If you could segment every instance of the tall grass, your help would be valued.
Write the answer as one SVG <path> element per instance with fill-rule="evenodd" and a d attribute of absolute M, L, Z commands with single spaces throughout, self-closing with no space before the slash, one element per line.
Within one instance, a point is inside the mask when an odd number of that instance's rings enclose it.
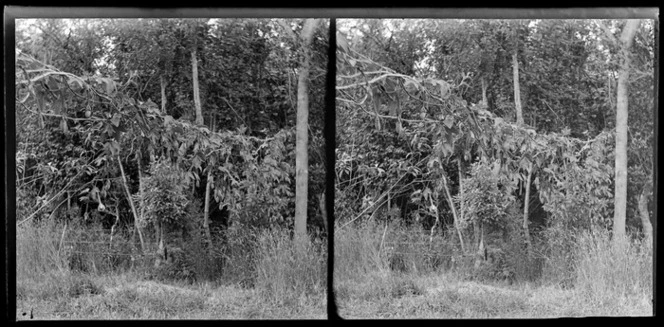
<path fill-rule="evenodd" d="M 275 229 L 262 231 L 258 237 L 257 260 L 255 265 L 256 277 L 256 287 L 268 301 L 279 303 L 298 301 L 311 297 L 318 297 L 320 301 L 324 301 L 325 291 L 327 280 L 327 253 L 324 242 L 316 240 L 291 240 L 289 231 L 284 229 Z"/>
<path fill-rule="evenodd" d="M 17 226 L 16 235 L 16 262 L 17 276 L 19 279 L 24 278 L 37 279 L 52 271 L 64 271 L 68 270 L 68 262 L 63 250 L 60 247 L 61 236 L 64 226 L 48 220 L 40 223 Z"/>
<path fill-rule="evenodd" d="M 360 280 L 372 272 L 392 272 L 415 274 L 429 273 L 444 268 L 449 268 L 451 264 L 451 256 L 455 251 L 454 240 L 437 233 L 431 240 L 429 232 L 416 225 L 407 226 L 397 221 L 386 223 L 367 221 L 335 231 L 335 280 Z"/>
<path fill-rule="evenodd" d="M 652 263 L 653 256 L 652 247 L 640 240 L 626 240 L 619 244 L 615 244 L 611 239 L 609 232 L 603 229 L 599 229 L 592 232 L 583 232 L 577 237 L 576 252 L 577 261 L 575 266 L 576 276 L 575 288 L 588 299 L 596 303 L 603 303 L 609 300 L 639 298 L 652 299 L 652 276 L 653 268 Z"/>
<path fill-rule="evenodd" d="M 335 248 L 334 255 L 334 276 L 335 280 L 340 280 L 357 279 L 372 271 L 385 271 L 389 269 L 389 262 L 382 245 L 383 234 L 387 232 L 377 224 L 369 222 L 356 226 L 350 226 L 346 228 L 336 230 L 334 244 Z"/>

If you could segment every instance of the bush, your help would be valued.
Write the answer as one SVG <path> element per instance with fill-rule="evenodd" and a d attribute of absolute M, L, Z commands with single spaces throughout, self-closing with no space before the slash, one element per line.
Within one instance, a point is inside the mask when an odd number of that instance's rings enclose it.
<path fill-rule="evenodd" d="M 219 241 L 213 238 L 210 250 L 209 252 L 207 241 L 203 234 L 204 232 L 202 228 L 199 228 L 192 233 L 192 239 L 186 242 L 184 251 L 191 262 L 191 267 L 193 270 L 196 280 L 216 281 L 221 278 L 224 259 L 223 258 L 223 253 L 219 249 L 223 246 Z"/>
<path fill-rule="evenodd" d="M 143 188 L 144 192 L 143 197 L 143 201 L 136 201 L 136 203 L 142 203 L 145 208 L 137 208 L 144 210 L 145 214 L 144 221 L 139 221 L 143 227 L 149 223 L 162 223 L 164 228 L 177 226 L 181 227 L 185 225 L 188 214 L 187 210 L 189 201 L 186 190 L 190 184 L 191 173 L 184 172 L 166 160 L 163 159 L 154 163 L 150 168 L 150 175 L 142 178 Z"/>
<path fill-rule="evenodd" d="M 574 263 L 576 260 L 575 242 L 576 234 L 574 230 L 567 229 L 558 224 L 546 228 L 543 233 L 545 241 L 545 252 L 546 260 L 543 266 L 542 277 L 545 282 L 562 286 L 564 288 L 571 288 L 574 284 L 575 277 Z"/>
<path fill-rule="evenodd" d="M 71 298 L 80 296 L 85 295 L 95 295 L 104 293 L 104 289 L 95 282 L 88 276 L 83 274 L 72 274 L 68 280 L 68 294 Z"/>
<path fill-rule="evenodd" d="M 178 236 L 171 237 L 171 246 L 168 247 L 168 259 L 165 265 L 158 267 L 154 276 L 160 279 L 173 280 L 179 280 L 188 282 L 201 281 L 210 281 L 214 282 L 221 278 L 224 260 L 223 253 L 223 245 L 218 238 L 213 237 L 212 243 L 208 249 L 208 242 L 206 238 L 201 219 L 195 219 L 201 213 L 193 209 L 188 215 L 184 228 L 188 236 L 185 238 Z"/>
<path fill-rule="evenodd" d="M 228 283 L 238 284 L 244 287 L 253 287 L 255 283 L 255 273 L 256 251 L 258 244 L 258 234 L 254 229 L 246 228 L 240 224 L 232 224 L 226 231 L 226 243 L 223 249 L 224 262 L 223 265 L 223 280 Z"/>
<path fill-rule="evenodd" d="M 291 240 L 289 231 L 285 229 L 265 230 L 258 236 L 258 245 L 256 261 L 256 286 L 264 297 L 270 301 L 281 302 L 291 299 L 297 299 L 301 296 L 324 296 L 327 282 L 327 257 L 325 243 L 317 240 Z"/>
<path fill-rule="evenodd" d="M 167 249 L 168 255 L 168 260 L 164 263 L 155 268 L 151 275 L 152 278 L 162 281 L 183 281 L 191 283 L 196 281 L 196 275 L 193 266 L 193 261 L 191 258 L 191 254 L 188 255 L 182 248 L 176 247 L 172 247 Z M 200 253 L 196 255 L 202 255 Z"/>
<path fill-rule="evenodd" d="M 502 250 L 495 261 L 497 264 L 495 274 L 500 279 L 512 277 L 516 281 L 527 281 L 531 282 L 541 279 L 545 258 L 537 252 L 538 234 L 531 231 L 530 235 L 531 239 L 531 251 L 529 254 L 526 242 L 523 227 L 517 219 L 510 219 L 511 222 L 506 229 L 507 235 L 505 242 L 501 244 Z"/>

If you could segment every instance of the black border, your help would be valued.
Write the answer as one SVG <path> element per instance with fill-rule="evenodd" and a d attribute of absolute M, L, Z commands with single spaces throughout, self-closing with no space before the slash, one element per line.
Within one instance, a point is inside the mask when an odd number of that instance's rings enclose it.
<path fill-rule="evenodd" d="M 328 320 L 336 320 L 340 319 L 338 312 L 334 294 L 334 284 L 333 280 L 334 262 L 334 195 L 335 191 L 336 137 L 336 47 L 336 19 L 330 19 L 329 27 L 328 48 L 328 60 L 327 69 L 325 102 L 326 106 L 325 111 L 324 137 L 326 146 L 325 150 L 326 162 L 326 177 L 325 202 L 327 214 L 328 266 L 327 291 L 328 299 L 327 306 Z"/>
<path fill-rule="evenodd" d="M 336 42 L 336 18 L 483 18 L 522 19 L 526 18 L 589 19 L 619 19 L 636 18 L 655 19 L 655 84 L 654 119 L 655 123 L 654 160 L 654 219 L 653 296 L 653 314 L 657 315 L 656 287 L 658 228 L 656 217 L 659 191 L 658 174 L 659 117 L 658 112 L 659 60 L 659 7 L 638 8 L 592 7 L 586 6 L 574 8 L 507 8 L 503 7 L 463 8 L 435 8 L 431 7 L 413 8 L 378 7 L 374 8 L 286 8 L 216 8 L 88 7 L 40 7 L 10 6 L 4 8 L 4 34 L 5 100 L 4 123 L 2 127 L 3 145 L 3 179 L 4 195 L 0 200 L 5 209 L 5 267 L 16 267 L 15 180 L 15 90 L 14 77 L 15 55 L 15 19 L 26 18 L 180 18 L 214 17 L 223 18 L 239 17 L 254 18 L 330 18 L 328 58 L 328 72 L 326 78 L 325 115 L 326 123 L 324 129 L 327 162 L 326 169 L 326 203 L 328 214 L 328 307 L 328 320 L 339 320 L 333 294 L 334 238 L 334 179 L 336 122 L 335 105 Z M 4 275 L 6 321 L 12 322 L 16 321 L 16 269 L 7 269 Z"/>
<path fill-rule="evenodd" d="M 102 7 L 86 6 L 82 7 L 36 6 L 14 5 L 5 7 L 6 17 L 15 18 L 164 18 L 303 18 L 334 18 L 338 19 L 349 18 L 435 18 L 442 19 L 446 18 L 485 19 L 524 19 L 528 18 L 549 19 L 628 19 L 633 18 L 656 19 L 660 13 L 657 6 L 643 7 L 617 7 L 569 6 L 565 8 L 538 8 L 535 4 L 532 8 L 510 7 L 493 7 L 489 6 L 473 8 L 445 8 L 435 7 L 427 4 L 418 8 L 381 7 L 347 8 L 324 7 L 316 8 L 292 7 L 255 8 L 247 7 L 209 7 L 205 8 L 163 7 L 158 8 L 142 7 Z M 576 3 L 583 5 L 582 0 Z"/>
<path fill-rule="evenodd" d="M 4 62 L 5 72 L 4 81 L 5 87 L 4 92 L 5 105 L 3 131 L 3 181 L 4 195 L 2 199 L 5 210 L 4 230 L 5 250 L 5 262 L 6 271 L 3 282 L 6 291 L 5 293 L 6 321 L 14 321 L 16 317 L 16 213 L 15 208 L 16 204 L 15 177 L 16 166 L 15 157 L 16 150 L 15 115 L 15 75 L 14 71 L 15 63 L 15 21 L 5 15 L 4 34 Z"/>

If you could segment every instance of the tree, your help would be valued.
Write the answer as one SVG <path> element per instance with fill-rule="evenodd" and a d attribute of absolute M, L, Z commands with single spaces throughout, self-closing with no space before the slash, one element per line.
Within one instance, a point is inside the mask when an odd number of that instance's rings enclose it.
<path fill-rule="evenodd" d="M 316 19 L 306 19 L 300 35 L 302 43 L 302 51 L 303 57 L 300 64 L 298 78 L 298 91 L 296 133 L 296 188 L 295 211 L 295 233 L 298 237 L 302 237 L 306 235 L 308 193 L 308 130 L 309 126 L 308 122 L 309 106 L 308 83 L 311 55 L 310 47 L 318 20 Z"/>
<path fill-rule="evenodd" d="M 628 122 L 628 89 L 630 69 L 630 49 L 641 20 L 628 20 L 623 28 L 619 41 L 621 63 L 620 68 L 617 90 L 616 129 L 615 170 L 615 205 L 613 229 L 615 242 L 621 242 L 625 237 L 625 230 L 627 199 L 627 146 L 628 140 L 627 136 Z"/>
<path fill-rule="evenodd" d="M 523 115 L 521 101 L 521 94 L 519 80 L 519 65 L 517 57 L 518 49 L 518 40 L 516 36 L 515 38 L 514 42 L 514 47 L 512 57 L 513 72 L 514 94 L 514 98 L 516 113 L 516 120 L 517 124 L 524 124 Z M 516 30 L 514 34 L 516 35 Z"/>
<path fill-rule="evenodd" d="M 198 35 L 197 34 L 198 25 L 195 23 L 190 26 L 191 30 L 191 34 L 190 37 L 193 41 L 191 47 L 191 55 L 192 77 L 193 96 L 195 108 L 195 123 L 199 125 L 204 125 L 204 123 L 201 105 L 199 82 L 198 66 L 197 51 L 198 44 L 197 39 Z"/>

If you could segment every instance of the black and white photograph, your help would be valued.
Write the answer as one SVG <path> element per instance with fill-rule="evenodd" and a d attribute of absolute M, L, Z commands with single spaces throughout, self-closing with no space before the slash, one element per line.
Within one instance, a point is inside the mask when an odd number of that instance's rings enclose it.
<path fill-rule="evenodd" d="M 326 186 L 324 124 L 329 19 L 311 18 L 29 18 L 15 20 L 16 320 L 215 319 L 327 319 L 327 229 L 324 191 Z"/>
<path fill-rule="evenodd" d="M 572 317 L 653 317 L 656 311 L 659 43 L 659 8 L 651 8 L 243 8 L 125 8 L 5 6 L 4 191 L 8 320 L 22 321 L 127 320 L 267 321 L 388 320 L 554 319 Z"/>
<path fill-rule="evenodd" d="M 653 316 L 653 201 L 655 80 L 657 21 L 650 19 L 337 19 L 336 136 L 333 290 L 341 319 L 411 319 L 548 318 L 598 316 Z"/>

